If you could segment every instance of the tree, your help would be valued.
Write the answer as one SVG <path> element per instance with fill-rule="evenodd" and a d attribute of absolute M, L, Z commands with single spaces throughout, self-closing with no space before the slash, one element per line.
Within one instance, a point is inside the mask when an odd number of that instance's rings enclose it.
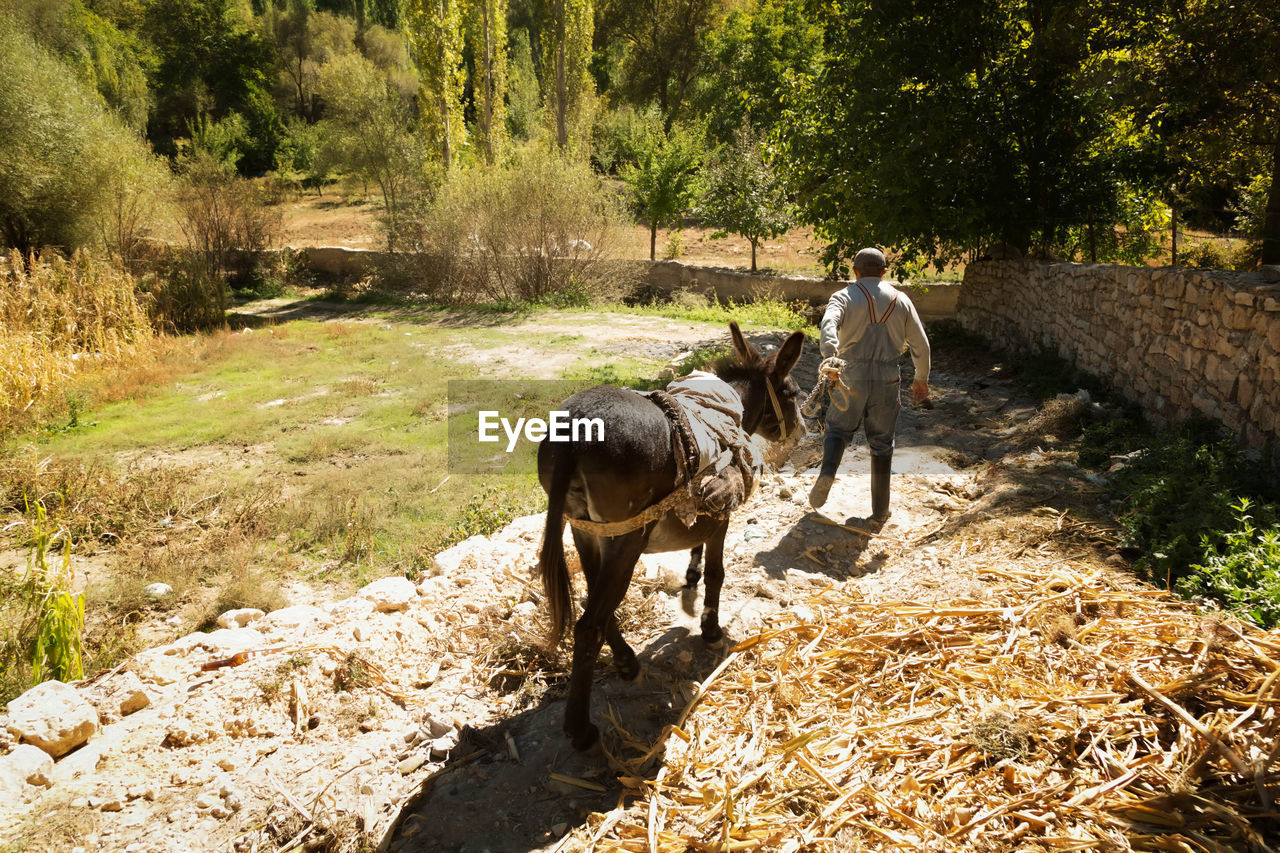
<path fill-rule="evenodd" d="M 633 207 L 650 226 L 650 260 L 656 259 L 656 231 L 663 223 L 678 222 L 681 215 L 693 205 L 702 189 L 699 173 L 704 157 L 701 132 L 681 124 L 674 125 L 669 132 L 662 129 L 660 117 L 650 114 L 649 131 L 643 139 L 636 163 L 625 167 L 620 175 L 629 187 Z"/>
<path fill-rule="evenodd" d="M 757 250 L 761 240 L 783 234 L 791 225 L 784 182 L 765 159 L 764 139 L 748 126 L 738 131 L 731 147 L 721 151 L 711 168 L 702 208 L 705 220 L 715 226 L 743 236 L 751 245 L 751 272 L 757 271 Z"/>
<path fill-rule="evenodd" d="M 127 251 L 146 221 L 145 200 L 158 194 L 163 176 L 141 142 L 63 62 L 39 46 L 11 20 L 0 20 L 0 240 L 26 254 L 47 245 L 73 249 L 104 239 L 112 248 Z"/>
<path fill-rule="evenodd" d="M 351 20 L 328 13 L 313 11 L 306 0 L 290 0 L 286 10 L 271 17 L 269 24 L 275 43 L 280 73 L 292 85 L 294 113 L 309 121 L 316 120 L 315 86 L 320 66 L 332 58 L 354 50 L 355 26 Z"/>
<path fill-rule="evenodd" d="M 1263 264 L 1280 264 L 1280 60 L 1280 7 L 1266 0 L 1234 0 L 1230 4 L 1208 0 L 1169 2 L 1160 37 L 1152 41 L 1149 55 L 1155 70 L 1151 98 L 1155 125 L 1162 143 L 1166 174 L 1175 191 L 1199 191 L 1215 208 L 1231 208 L 1259 177 L 1270 184 L 1257 238 L 1261 238 Z"/>
<path fill-rule="evenodd" d="M 463 71 L 462 60 L 463 38 L 461 0 L 410 0 L 405 13 L 410 44 L 420 71 L 422 83 L 422 124 L 427 137 L 447 170 L 451 166 L 465 138 L 465 126 L 462 115 Z"/>
<path fill-rule="evenodd" d="M 1125 96 L 1130 52 L 1148 8 L 1142 4 L 1096 4 L 1091 0 L 1013 2 L 1009 0 L 902 0 L 860 0 L 822 8 L 826 57 L 815 75 L 797 75 L 787 94 L 777 141 L 798 195 L 802 214 L 829 243 L 825 260 L 834 267 L 863 244 L 894 246 L 904 258 L 923 257 L 939 262 L 976 255 L 994 243 L 1007 243 L 1021 251 L 1051 254 L 1073 228 L 1091 223 L 1106 228 L 1121 217 L 1122 197 L 1140 176 L 1135 171 L 1139 118 Z"/>
<path fill-rule="evenodd" d="M 632 102 L 642 107 L 656 100 L 664 118 L 664 128 L 669 131 L 681 115 L 695 78 L 703 62 L 704 49 L 703 40 L 720 18 L 722 7 L 721 0 L 611 0 L 604 18 L 608 23 L 605 38 L 621 38 L 627 46 L 623 61 L 623 89 Z"/>
<path fill-rule="evenodd" d="M 150 86 L 156 100 L 148 122 L 148 136 L 157 151 L 170 155 L 176 154 L 176 140 L 184 137 L 188 124 L 205 113 L 219 119 L 234 110 L 243 114 L 260 113 L 267 102 L 263 99 L 274 64 L 271 47 L 234 0 L 147 0 L 143 27 L 154 48 L 155 59 L 151 67 Z M 255 152 L 255 159 L 242 162 L 242 169 L 258 171 L 270 167 L 274 151 Z"/>
<path fill-rule="evenodd" d="M 411 194 L 426 179 L 426 154 L 423 143 L 412 131 L 410 107 L 394 84 L 365 58 L 357 53 L 331 60 L 320 72 L 319 89 L 328 107 L 327 140 L 331 158 L 348 170 L 376 183 L 383 198 L 384 220 L 390 250 L 397 248 L 400 238 L 401 210 Z"/>
<path fill-rule="evenodd" d="M 765 0 L 757 6 L 748 6 L 732 10 L 722 26 L 709 32 L 706 37 L 703 65 L 693 85 L 692 103 L 697 110 L 708 117 L 709 130 L 714 138 L 725 143 L 733 142 L 735 130 L 749 124 L 767 132 L 776 124 L 782 109 L 781 95 L 791 74 L 812 74 L 822 65 L 822 29 L 806 11 L 804 0 Z"/>
<path fill-rule="evenodd" d="M 542 65 L 546 104 L 551 116 L 557 146 L 562 153 L 569 150 L 572 136 L 581 132 L 591 97 L 594 93 L 594 83 L 589 72 L 594 22 L 591 0 L 547 0 L 547 17 L 542 30 L 544 53 Z"/>
<path fill-rule="evenodd" d="M 475 105 L 477 137 L 488 163 L 493 164 L 502 147 L 506 131 L 507 47 L 506 24 L 506 0 L 471 0 L 468 10 L 468 37 L 471 43 L 473 59 L 472 89 Z"/>

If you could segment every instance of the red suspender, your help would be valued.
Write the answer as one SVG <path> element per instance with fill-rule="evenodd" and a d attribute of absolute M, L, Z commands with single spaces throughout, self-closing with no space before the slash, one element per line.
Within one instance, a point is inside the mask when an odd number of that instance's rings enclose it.
<path fill-rule="evenodd" d="M 890 304 L 878 321 L 875 314 L 873 297 L 864 285 L 859 281 L 854 281 L 862 292 L 867 301 L 869 316 L 871 324 L 883 323 L 892 313 L 898 301 L 898 295 L 895 294 Z"/>

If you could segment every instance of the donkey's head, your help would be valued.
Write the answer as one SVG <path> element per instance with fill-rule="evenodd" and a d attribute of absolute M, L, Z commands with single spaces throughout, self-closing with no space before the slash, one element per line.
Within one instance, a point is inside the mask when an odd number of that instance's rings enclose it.
<path fill-rule="evenodd" d="M 765 358 L 743 335 L 737 323 L 731 321 L 729 325 L 736 359 L 723 362 L 716 367 L 716 374 L 737 388 L 743 400 L 743 429 L 749 433 L 757 433 L 772 441 L 784 441 L 803 429 L 798 407 L 800 387 L 789 374 L 801 355 L 805 337 L 803 332 L 796 331 L 775 351 Z"/>

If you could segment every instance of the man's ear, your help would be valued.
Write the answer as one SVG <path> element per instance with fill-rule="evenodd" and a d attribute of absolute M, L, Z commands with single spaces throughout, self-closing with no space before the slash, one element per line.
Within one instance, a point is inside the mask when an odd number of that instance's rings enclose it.
<path fill-rule="evenodd" d="M 759 361 L 761 357 L 758 350 L 744 337 L 736 321 L 730 321 L 729 326 L 734 349 L 743 364 L 753 364 Z"/>

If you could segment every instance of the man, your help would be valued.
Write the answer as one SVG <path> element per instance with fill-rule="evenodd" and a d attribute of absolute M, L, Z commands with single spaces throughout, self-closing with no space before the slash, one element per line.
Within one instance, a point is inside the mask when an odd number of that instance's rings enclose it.
<path fill-rule="evenodd" d="M 896 423 L 901 405 L 899 395 L 901 379 L 898 360 L 909 348 L 916 371 L 912 391 L 916 403 L 927 401 L 931 351 L 922 323 L 909 297 L 881 279 L 887 267 L 884 254 L 877 248 L 863 248 L 854 258 L 855 282 L 832 295 L 821 322 L 820 350 L 825 360 L 834 356 L 846 361 L 839 382 L 832 382 L 821 470 L 808 499 L 815 510 L 825 503 L 843 454 L 860 425 L 865 429 L 871 457 L 872 523 L 881 527 L 889 516 L 891 464 Z"/>

